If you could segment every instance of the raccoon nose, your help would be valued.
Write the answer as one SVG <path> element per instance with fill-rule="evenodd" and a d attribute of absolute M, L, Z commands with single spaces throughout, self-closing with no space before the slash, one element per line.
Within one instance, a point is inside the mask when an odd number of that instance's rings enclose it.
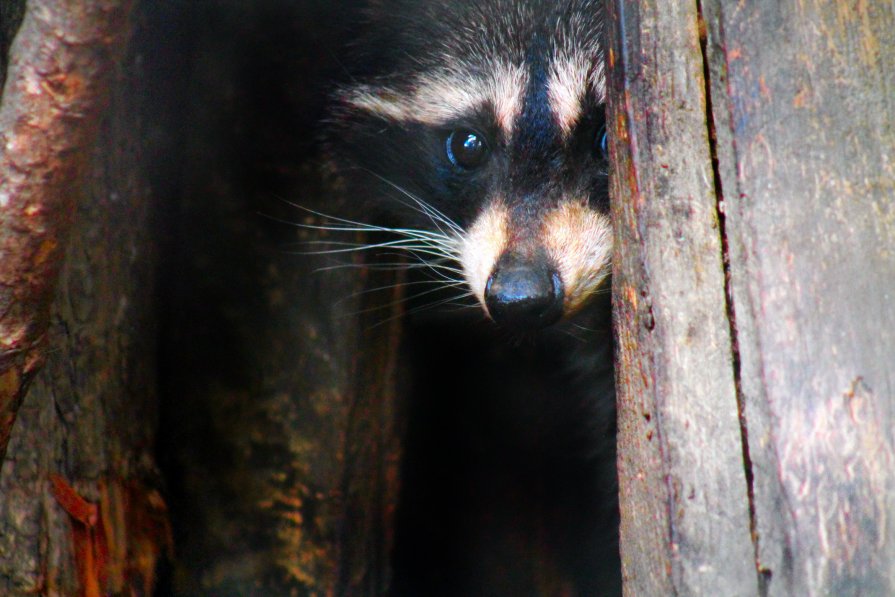
<path fill-rule="evenodd" d="M 556 322 L 562 316 L 564 291 L 560 277 L 556 271 L 547 266 L 501 259 L 497 267 L 488 280 L 485 289 L 485 302 L 491 318 L 500 325 L 521 330 L 542 328 Z"/>

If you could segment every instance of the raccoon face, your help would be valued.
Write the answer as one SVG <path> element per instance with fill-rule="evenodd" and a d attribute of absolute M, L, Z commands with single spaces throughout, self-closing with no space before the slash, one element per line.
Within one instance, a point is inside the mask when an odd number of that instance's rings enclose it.
<path fill-rule="evenodd" d="M 378 5 L 386 17 L 374 18 L 373 33 L 359 45 L 367 60 L 359 81 L 342 91 L 334 118 L 334 151 L 346 160 L 354 180 L 380 198 L 382 207 L 397 215 L 403 226 L 425 228 L 444 237 L 439 246 L 460 263 L 466 284 L 489 316 L 498 323 L 516 329 L 541 328 L 581 309 L 607 277 L 612 238 L 608 214 L 607 162 L 603 103 L 605 91 L 601 39 L 602 11 L 594 0 L 545 2 L 518 0 L 439 2 L 402 0 Z M 414 201 L 409 209 L 406 201 L 394 201 L 395 188 Z"/>

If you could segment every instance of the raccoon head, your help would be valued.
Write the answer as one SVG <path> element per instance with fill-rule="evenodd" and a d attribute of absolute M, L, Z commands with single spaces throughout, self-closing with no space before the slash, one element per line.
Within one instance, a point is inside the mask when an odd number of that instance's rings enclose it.
<path fill-rule="evenodd" d="M 603 12 L 595 0 L 497 0 L 442 2 L 426 0 L 382 0 L 373 7 L 369 34 L 358 43 L 352 83 L 340 91 L 333 119 L 333 150 L 348 166 L 354 180 L 400 218 L 404 227 L 433 228 L 433 214 L 451 225 L 452 253 L 460 263 L 465 281 L 488 315 L 499 324 L 518 329 L 540 328 L 578 311 L 601 286 L 607 276 L 612 239 L 608 211 L 607 162 L 603 105 L 605 92 L 602 42 Z M 407 209 L 406 202 L 389 200 L 396 188 L 428 206 L 424 209 Z"/>

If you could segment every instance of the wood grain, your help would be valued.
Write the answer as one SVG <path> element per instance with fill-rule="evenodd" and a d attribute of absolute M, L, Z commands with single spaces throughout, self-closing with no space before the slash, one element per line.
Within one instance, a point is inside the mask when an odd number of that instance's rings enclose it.
<path fill-rule="evenodd" d="M 865 2 L 742 2 L 705 0 L 688 7 L 614 1 L 610 43 L 612 149 L 616 164 L 614 179 L 617 250 L 614 290 L 619 342 L 620 454 L 622 545 L 627 595 L 890 595 L 895 593 L 893 402 L 895 259 L 895 109 L 895 24 L 891 6 Z"/>
<path fill-rule="evenodd" d="M 756 555 L 768 595 L 890 595 L 895 593 L 895 469 L 893 465 L 893 417 L 895 413 L 895 305 L 895 47 L 893 5 L 867 2 L 760 2 L 747 5 L 716 1 L 706 3 L 714 112 L 729 247 L 732 311 L 736 323 L 742 397 L 753 478 Z"/>

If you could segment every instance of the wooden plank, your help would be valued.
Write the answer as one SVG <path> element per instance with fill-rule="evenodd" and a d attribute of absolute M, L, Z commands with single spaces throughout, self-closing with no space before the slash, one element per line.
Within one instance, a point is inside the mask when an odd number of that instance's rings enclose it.
<path fill-rule="evenodd" d="M 614 1 L 610 18 L 610 65 L 609 118 L 613 132 L 612 152 L 617 174 L 613 179 L 615 232 L 617 236 L 613 290 L 618 330 L 619 456 L 622 555 L 626 595 L 755 595 L 758 589 L 749 530 L 749 515 L 725 297 L 725 282 L 704 97 L 703 63 L 695 4 L 635 2 Z"/>
<path fill-rule="evenodd" d="M 739 2 L 716 0 L 706 2 L 714 116 L 718 134 L 719 173 L 723 189 L 742 395 L 752 471 L 758 563 L 768 595 L 895 595 L 895 468 L 893 464 L 893 403 L 895 348 L 895 133 L 895 20 L 892 3 L 795 1 Z"/>

